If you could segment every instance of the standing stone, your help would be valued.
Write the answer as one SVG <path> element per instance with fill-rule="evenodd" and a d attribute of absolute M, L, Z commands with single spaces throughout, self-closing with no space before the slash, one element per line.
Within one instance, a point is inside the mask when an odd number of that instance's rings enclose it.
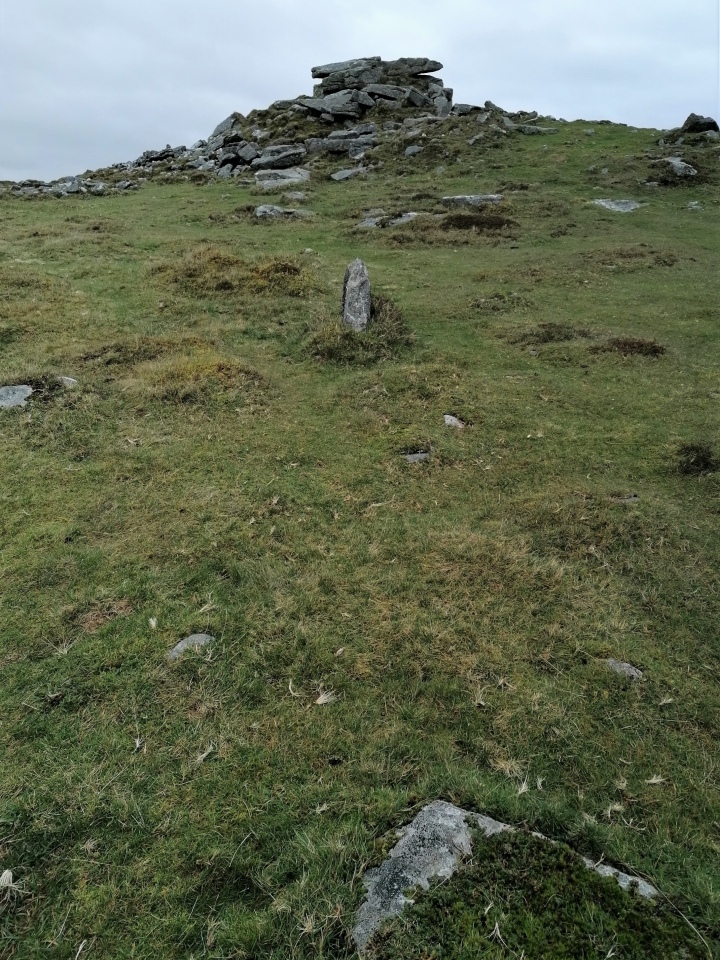
<path fill-rule="evenodd" d="M 362 260 L 358 258 L 348 266 L 345 274 L 342 303 L 342 325 L 354 331 L 359 332 L 365 331 L 370 323 L 371 313 L 371 289 L 369 275 L 366 266 Z"/>

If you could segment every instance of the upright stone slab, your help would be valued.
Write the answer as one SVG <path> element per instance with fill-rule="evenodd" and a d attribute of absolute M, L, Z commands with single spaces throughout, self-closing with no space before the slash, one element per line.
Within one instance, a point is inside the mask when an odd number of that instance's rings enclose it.
<path fill-rule="evenodd" d="M 354 331 L 359 332 L 366 330 L 370 322 L 371 314 L 371 289 L 369 275 L 366 266 L 362 260 L 358 258 L 348 266 L 345 274 L 342 303 L 342 325 Z"/>

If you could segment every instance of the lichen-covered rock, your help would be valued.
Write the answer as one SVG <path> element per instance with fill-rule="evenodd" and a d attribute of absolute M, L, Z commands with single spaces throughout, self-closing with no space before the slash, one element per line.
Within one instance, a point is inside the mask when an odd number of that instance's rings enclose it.
<path fill-rule="evenodd" d="M 342 326 L 357 332 L 361 332 L 367 329 L 371 319 L 371 287 L 368 271 L 364 262 L 358 258 L 349 265 L 345 272 L 342 302 Z"/>

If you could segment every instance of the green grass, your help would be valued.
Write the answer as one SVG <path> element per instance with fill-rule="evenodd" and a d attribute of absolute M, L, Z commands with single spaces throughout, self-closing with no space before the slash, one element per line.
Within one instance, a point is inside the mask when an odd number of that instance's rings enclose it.
<path fill-rule="evenodd" d="M 335 185 L 318 169 L 306 192 L 314 220 L 260 226 L 238 211 L 260 199 L 252 187 L 157 182 L 123 196 L 27 202 L 0 198 L 0 383 L 46 384 L 24 410 L 0 411 L 0 692 L 0 871 L 11 869 L 16 889 L 0 900 L 0 958 L 87 957 L 338 958 L 353 956 L 347 935 L 363 893 L 361 875 L 422 805 L 439 797 L 536 830 L 649 878 L 717 952 L 720 910 L 718 473 L 683 471 L 688 444 L 719 452 L 717 151 L 697 148 L 704 181 L 679 188 L 641 188 L 657 134 L 599 125 L 593 139 L 571 124 L 554 137 L 520 138 L 468 148 L 469 120 L 410 163 L 397 145 L 380 148 L 386 165 L 372 177 Z M 376 294 L 395 302 L 414 339 L 401 348 L 319 360 L 312 341 L 337 312 L 345 266 L 358 255 L 367 262 Z M 507 194 L 508 230 L 439 229 L 428 216 L 398 230 L 356 231 L 365 208 L 434 213 L 442 195 L 496 190 L 507 183 L 528 185 Z M 211 650 L 169 665 L 164 655 L 179 638 L 201 630 L 218 638 Z M 588 204 L 595 196 L 639 197 L 649 204 L 627 217 Z M 664 346 L 660 357 L 593 348 L 629 336 Z M 606 669 L 611 656 L 642 668 L 645 681 L 634 684 Z M 410 467 L 400 453 L 430 447 L 431 461 Z M 447 412 L 472 425 L 459 432 L 442 425 Z M 78 379 L 77 390 L 53 389 L 59 375 Z M 518 956 L 492 940 L 489 956 Z M 323 690 L 338 698 L 316 705 Z"/>

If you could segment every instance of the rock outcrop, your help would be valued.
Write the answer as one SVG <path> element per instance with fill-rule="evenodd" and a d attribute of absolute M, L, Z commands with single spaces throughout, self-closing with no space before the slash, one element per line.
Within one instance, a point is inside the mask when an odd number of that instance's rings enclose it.
<path fill-rule="evenodd" d="M 321 116 L 358 118 L 380 104 L 391 109 L 403 106 L 412 106 L 433 110 L 440 116 L 448 116 L 452 107 L 452 89 L 446 88 L 442 80 L 431 75 L 442 69 L 442 63 L 426 58 L 403 58 L 386 62 L 378 56 L 313 67 L 312 77 L 321 81 L 314 87 L 313 98 L 299 100 L 300 105 Z"/>

